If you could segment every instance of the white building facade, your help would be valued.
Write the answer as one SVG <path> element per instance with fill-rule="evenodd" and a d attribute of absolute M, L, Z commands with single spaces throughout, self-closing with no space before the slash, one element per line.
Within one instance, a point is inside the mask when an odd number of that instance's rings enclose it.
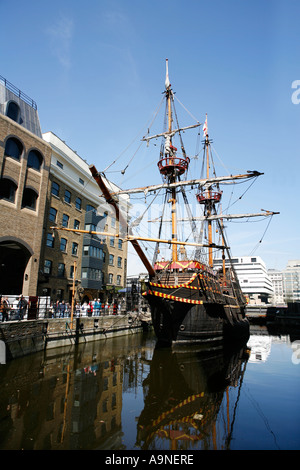
<path fill-rule="evenodd" d="M 119 223 L 116 219 L 115 210 L 106 202 L 98 185 L 92 176 L 87 163 L 61 139 L 51 132 L 43 133 L 43 138 L 52 148 L 47 201 L 44 226 L 44 247 L 41 260 L 39 285 L 41 294 L 51 296 L 52 300 L 63 300 L 68 301 L 72 298 L 74 273 L 76 268 L 77 291 L 81 294 L 81 298 L 88 299 L 99 298 L 103 301 L 111 302 L 119 290 L 126 285 L 127 257 L 127 242 L 112 235 L 120 233 Z M 123 215 L 127 219 L 128 204 L 129 198 L 125 196 L 119 201 Z M 111 182 L 105 179 L 108 189 L 113 192 L 120 189 Z M 108 236 L 86 233 L 84 231 L 99 232 L 107 232 Z"/>
<path fill-rule="evenodd" d="M 278 270 L 273 269 L 269 269 L 268 274 L 273 285 L 274 291 L 272 304 L 279 306 L 285 305 L 284 287 L 283 276 L 283 272 Z"/>
<path fill-rule="evenodd" d="M 294 303 L 296 302 L 300 302 L 300 260 L 289 260 L 286 269 L 282 271 L 283 276 L 284 294 L 286 303 L 290 302 Z"/>

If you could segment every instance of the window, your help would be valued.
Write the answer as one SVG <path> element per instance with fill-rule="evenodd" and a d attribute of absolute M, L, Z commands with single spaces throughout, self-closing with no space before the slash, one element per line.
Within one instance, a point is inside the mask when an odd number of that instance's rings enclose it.
<path fill-rule="evenodd" d="M 52 261 L 50 260 L 45 260 L 44 263 L 44 274 L 49 274 L 50 276 L 52 269 Z"/>
<path fill-rule="evenodd" d="M 113 274 L 109 273 L 109 278 L 108 283 L 111 284 L 113 283 Z"/>
<path fill-rule="evenodd" d="M 83 248 L 83 255 L 93 257 L 98 259 L 103 260 L 103 251 L 100 247 L 89 245 L 84 245 Z"/>
<path fill-rule="evenodd" d="M 122 258 L 120 257 L 118 257 L 118 267 L 121 268 L 122 266 Z"/>
<path fill-rule="evenodd" d="M 111 220 L 111 226 L 113 229 L 116 225 L 116 218 L 112 217 Z"/>
<path fill-rule="evenodd" d="M 2 178 L 0 181 L 0 199 L 4 199 L 10 202 L 14 203 L 15 201 L 15 193 L 16 195 L 17 185 L 11 180 L 6 178 Z"/>
<path fill-rule="evenodd" d="M 59 192 L 60 186 L 57 184 L 59 183 L 53 182 L 52 183 L 51 193 L 56 196 L 59 196 Z"/>
<path fill-rule="evenodd" d="M 86 212 L 87 212 L 91 211 L 96 212 L 96 208 L 93 206 L 89 204 L 87 204 L 86 208 Z"/>
<path fill-rule="evenodd" d="M 53 248 L 54 246 L 54 237 L 52 233 L 48 233 L 47 235 L 46 242 L 46 246 Z"/>
<path fill-rule="evenodd" d="M 6 112 L 6 116 L 10 118 L 16 122 L 19 122 L 20 114 L 20 108 L 18 104 L 12 101 L 8 104 Z"/>
<path fill-rule="evenodd" d="M 72 244 L 72 255 L 76 255 L 77 257 L 78 251 L 78 244 L 74 242 Z"/>
<path fill-rule="evenodd" d="M 77 197 L 75 201 L 75 205 L 76 209 L 81 210 L 82 205 L 82 201 L 81 198 Z"/>
<path fill-rule="evenodd" d="M 101 281 L 103 277 L 103 274 L 101 270 L 93 268 L 82 268 L 82 270 L 81 275 L 82 279 L 89 279 L 99 281 Z"/>
<path fill-rule="evenodd" d="M 94 224 L 85 224 L 85 230 L 88 231 L 96 231 L 96 225 Z"/>
<path fill-rule="evenodd" d="M 114 237 L 111 237 L 110 240 L 110 246 L 113 247 L 114 245 Z"/>
<path fill-rule="evenodd" d="M 93 280 L 100 281 L 102 276 L 102 274 L 101 270 L 93 268 L 90 268 L 89 271 L 89 275 L 88 277 Z"/>
<path fill-rule="evenodd" d="M 63 263 L 58 263 L 58 275 L 59 277 L 63 277 L 65 273 L 65 264 Z"/>
<path fill-rule="evenodd" d="M 38 171 L 40 171 L 43 160 L 43 158 L 41 154 L 36 150 L 31 150 L 28 155 L 27 166 L 30 168 L 32 168 Z"/>
<path fill-rule="evenodd" d="M 49 220 L 53 222 L 56 222 L 57 210 L 55 208 L 51 207 L 50 206 L 49 215 Z"/>
<path fill-rule="evenodd" d="M 56 163 L 59 168 L 63 169 L 63 165 L 60 161 L 56 160 L 58 161 Z"/>
<path fill-rule="evenodd" d="M 23 151 L 23 147 L 20 141 L 14 138 L 9 138 L 6 143 L 5 148 L 5 155 L 15 159 L 19 161 Z"/>
<path fill-rule="evenodd" d="M 121 275 L 117 275 L 117 285 L 120 286 L 121 284 Z"/>
<path fill-rule="evenodd" d="M 109 257 L 109 265 L 113 265 L 114 263 L 114 255 L 110 254 Z"/>
<path fill-rule="evenodd" d="M 72 278 L 73 280 L 74 276 L 74 265 L 71 265 L 70 268 L 70 278 Z"/>
<path fill-rule="evenodd" d="M 60 250 L 64 252 L 66 252 L 67 243 L 67 239 L 63 238 L 61 238 L 60 243 Z"/>
<path fill-rule="evenodd" d="M 80 226 L 80 221 L 76 219 L 74 219 L 74 229 L 79 230 Z"/>
<path fill-rule="evenodd" d="M 69 216 L 67 214 L 63 214 L 62 221 L 62 226 L 67 228 L 69 223 Z"/>
<path fill-rule="evenodd" d="M 111 406 L 112 410 L 116 408 L 117 401 L 116 398 L 116 393 L 113 393 L 112 396 L 112 401 Z M 113 385 L 116 385 L 114 382 Z M 114 375 L 115 377 L 115 374 Z M 114 380 L 114 377 L 113 378 Z"/>
<path fill-rule="evenodd" d="M 29 208 L 33 210 L 37 209 L 36 208 L 36 203 L 38 196 L 37 192 L 34 190 L 30 188 L 25 188 L 23 193 L 22 206 L 23 207 Z"/>
<path fill-rule="evenodd" d="M 64 198 L 65 202 L 66 202 L 70 204 L 71 204 L 71 192 L 69 190 L 65 190 L 65 194 Z"/>
<path fill-rule="evenodd" d="M 56 297 L 60 300 L 62 300 L 64 296 L 64 289 L 57 289 L 57 295 Z"/>
<path fill-rule="evenodd" d="M 83 185 L 84 185 L 84 180 L 83 179 L 79 177 L 79 183 Z"/>
<path fill-rule="evenodd" d="M 88 268 L 82 268 L 82 272 L 81 275 L 82 279 L 87 279 L 88 275 L 87 277 L 88 272 Z"/>
<path fill-rule="evenodd" d="M 122 249 L 123 243 L 123 242 L 120 238 L 118 241 L 118 248 L 121 249 Z"/>

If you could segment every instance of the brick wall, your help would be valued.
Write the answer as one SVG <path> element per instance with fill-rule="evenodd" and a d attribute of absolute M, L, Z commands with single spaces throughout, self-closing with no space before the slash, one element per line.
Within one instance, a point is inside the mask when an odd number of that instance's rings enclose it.
<path fill-rule="evenodd" d="M 51 147 L 41 139 L 10 119 L 3 115 L 0 115 L 0 166 L 1 178 L 5 178 L 11 180 L 16 184 L 17 188 L 14 202 L 4 199 L 0 199 L 0 244 L 10 242 L 25 251 L 29 260 L 24 273 L 23 284 L 23 295 L 36 295 L 40 254 L 42 238 L 47 186 L 49 172 L 51 153 Z M 20 160 L 5 155 L 5 146 L 8 138 L 16 138 L 22 146 L 22 152 Z M 37 150 L 43 156 L 43 162 L 40 171 L 27 167 L 27 160 L 28 154 L 31 149 Z M 38 194 L 35 210 L 30 209 L 22 206 L 22 201 L 24 192 L 24 188 L 31 188 Z"/>

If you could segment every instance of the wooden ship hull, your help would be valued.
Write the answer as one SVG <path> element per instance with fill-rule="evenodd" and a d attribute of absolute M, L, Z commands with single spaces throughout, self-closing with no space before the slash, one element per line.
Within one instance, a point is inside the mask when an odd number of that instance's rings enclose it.
<path fill-rule="evenodd" d="M 228 341 L 232 342 L 249 336 L 249 323 L 245 315 L 245 301 L 238 285 L 227 272 L 227 280 L 221 279 L 207 267 L 197 262 L 191 262 L 193 266 L 199 268 L 195 271 L 164 274 L 158 282 L 152 281 L 148 283 L 148 289 L 144 294 L 150 306 L 153 326 L 158 340 L 166 345 L 191 343 L 197 343 L 209 345 Z"/>

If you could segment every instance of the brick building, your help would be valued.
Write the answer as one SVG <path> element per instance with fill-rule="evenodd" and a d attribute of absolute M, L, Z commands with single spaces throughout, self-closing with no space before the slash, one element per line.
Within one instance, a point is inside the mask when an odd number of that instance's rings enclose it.
<path fill-rule="evenodd" d="M 53 300 L 72 300 L 74 269 L 76 282 L 76 297 L 81 300 L 101 297 L 102 301 L 111 301 L 117 296 L 117 292 L 126 285 L 127 245 L 117 238 L 79 233 L 60 229 L 75 229 L 119 233 L 119 227 L 113 210 L 105 201 L 97 184 L 92 177 L 87 163 L 61 139 L 50 131 L 42 135 L 36 103 L 4 78 L 0 76 L 0 295 L 18 295 L 22 294 L 26 296 L 47 295 Z M 123 210 L 127 212 L 128 201 L 125 197 L 121 203 Z M 106 181 L 113 191 L 118 189 L 113 183 Z"/>
<path fill-rule="evenodd" d="M 43 140 L 39 120 L 36 103 L 6 80 L 0 76 L 0 294 L 31 295 L 36 295 L 41 248 L 45 207 L 51 154 L 51 148 L 48 143 Z"/>

